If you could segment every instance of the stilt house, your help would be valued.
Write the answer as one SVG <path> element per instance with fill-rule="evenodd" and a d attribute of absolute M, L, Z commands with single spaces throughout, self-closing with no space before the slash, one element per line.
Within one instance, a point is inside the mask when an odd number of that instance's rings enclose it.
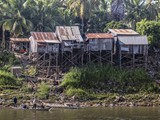
<path fill-rule="evenodd" d="M 86 36 L 87 40 L 86 38 L 87 45 L 86 50 L 89 54 L 89 61 L 92 62 L 96 61 L 101 63 L 102 62 L 108 61 L 112 62 L 113 60 L 114 43 L 114 38 L 112 34 L 104 33 L 90 33 L 86 34 Z"/>
<path fill-rule="evenodd" d="M 29 38 L 30 40 L 30 52 L 33 53 L 55 53 L 59 52 L 60 41 L 58 39 L 55 33 L 51 32 L 31 32 L 31 37 Z"/>
<path fill-rule="evenodd" d="M 83 40 L 80 33 L 78 26 L 57 26 L 56 29 L 56 33 L 59 39 L 62 43 L 62 51 L 72 51 L 70 50 L 75 49 L 83 47 Z"/>
<path fill-rule="evenodd" d="M 108 50 L 111 51 L 113 50 L 113 46 L 114 38 L 112 34 L 104 33 L 89 33 L 87 34 L 86 35 L 87 39 L 85 40 L 88 42 L 87 47 L 87 51 L 104 51 Z"/>
<path fill-rule="evenodd" d="M 77 26 L 57 26 L 56 29 L 56 33 L 60 41 L 62 42 L 61 45 L 61 62 L 60 61 L 62 67 L 67 69 L 70 68 L 72 66 L 78 66 L 83 64 L 83 50 L 84 48 L 83 44 L 83 40 L 79 30 L 79 27 Z"/>
<path fill-rule="evenodd" d="M 114 35 L 116 43 L 116 49 L 118 55 L 119 53 L 119 57 L 120 67 L 122 66 L 122 61 L 124 62 L 126 61 L 122 58 L 127 58 L 131 60 L 133 66 L 134 66 L 137 64 L 135 63 L 139 61 L 138 59 L 141 58 L 137 56 L 143 56 L 143 60 L 142 58 L 139 63 L 145 63 L 145 69 L 146 67 L 148 52 L 148 43 L 147 36 L 142 36 L 140 35 L 136 32 L 130 29 L 109 29 L 110 33 L 113 35 Z M 129 57 L 126 55 L 130 55 L 130 57 Z"/>
<path fill-rule="evenodd" d="M 28 38 L 10 38 L 10 50 L 15 52 L 22 53 L 29 52 L 30 47 L 29 46 L 30 41 L 29 40 Z"/>
<path fill-rule="evenodd" d="M 31 55 L 30 53 L 30 58 L 36 58 L 36 60 L 34 60 L 38 63 L 37 65 L 38 75 L 42 77 L 55 77 L 54 74 L 58 75 L 59 68 L 58 63 L 58 59 L 60 44 L 61 43 L 58 39 L 55 33 L 53 32 L 31 32 L 30 43 L 30 49 Z"/>

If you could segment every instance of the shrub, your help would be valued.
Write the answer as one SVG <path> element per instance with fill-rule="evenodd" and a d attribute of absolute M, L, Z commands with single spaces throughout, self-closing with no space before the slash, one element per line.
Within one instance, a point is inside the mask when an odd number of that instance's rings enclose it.
<path fill-rule="evenodd" d="M 48 99 L 49 95 L 49 91 L 50 89 L 49 85 L 45 83 L 41 83 L 38 87 L 37 92 L 37 97 L 41 99 Z"/>
<path fill-rule="evenodd" d="M 14 54 L 7 51 L 2 51 L 4 52 L 0 52 L 0 65 L 2 66 L 7 65 L 10 64 L 8 65 L 18 64 L 19 62 L 16 58 Z"/>
<path fill-rule="evenodd" d="M 137 29 L 136 28 L 137 32 L 138 32 L 142 35 L 147 35 L 148 37 L 148 39 L 152 46 L 156 47 L 160 47 L 160 33 L 159 35 L 160 31 L 160 21 L 156 22 L 158 21 L 147 21 L 146 19 L 144 20 L 143 20 L 137 23 L 136 27 Z"/>
<path fill-rule="evenodd" d="M 151 83 L 147 84 L 147 86 L 143 86 L 143 89 L 142 90 L 149 93 L 152 92 L 159 93 L 160 91 L 160 86 L 155 83 Z"/>
<path fill-rule="evenodd" d="M 79 88 L 78 89 L 74 88 L 69 88 L 66 92 L 67 95 L 70 96 L 75 96 L 75 98 L 82 99 L 83 99 L 83 100 L 88 98 L 89 94 L 85 91 Z"/>
<path fill-rule="evenodd" d="M 4 71 L 0 71 L 0 85 L 7 85 L 16 86 L 18 84 L 18 80 L 10 73 Z"/>
<path fill-rule="evenodd" d="M 72 68 L 64 77 L 64 79 L 61 85 L 61 86 L 65 87 L 84 88 L 90 88 L 88 89 L 95 87 L 101 82 L 107 82 L 108 79 L 115 79 L 114 72 L 115 74 L 115 70 L 112 66 L 108 65 L 100 66 L 102 65 L 89 65 L 89 66 L 82 68 Z"/>
<path fill-rule="evenodd" d="M 8 64 L 9 65 L 5 65 L 0 69 L 3 71 L 9 72 L 11 68 L 12 65 Z"/>
<path fill-rule="evenodd" d="M 152 82 L 149 76 L 146 71 L 142 70 L 143 69 L 127 70 L 125 69 L 121 70 L 117 68 L 110 65 L 91 65 L 86 67 L 80 68 L 73 68 L 65 75 L 61 85 L 62 86 L 68 90 L 68 89 L 72 88 L 79 88 L 85 90 L 87 89 L 88 91 L 95 92 L 99 92 L 103 91 L 110 92 L 125 92 L 127 93 L 136 92 L 140 91 L 142 86 L 146 85 Z"/>
<path fill-rule="evenodd" d="M 73 68 L 69 71 L 71 72 L 69 72 L 66 74 L 65 74 L 63 82 L 61 84 L 62 87 L 78 87 L 79 83 L 78 84 L 79 80 L 77 79 L 80 79 L 80 73 L 81 73 L 80 69 L 76 68 Z"/>

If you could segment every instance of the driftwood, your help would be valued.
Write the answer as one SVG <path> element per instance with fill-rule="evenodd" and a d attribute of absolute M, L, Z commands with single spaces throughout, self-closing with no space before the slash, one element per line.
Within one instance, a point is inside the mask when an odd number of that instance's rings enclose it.
<path fill-rule="evenodd" d="M 55 108 L 59 108 L 70 109 L 77 109 L 82 108 L 77 104 L 72 103 L 58 104 L 44 103 L 42 104 L 47 107 L 51 107 L 50 111 L 51 110 Z"/>

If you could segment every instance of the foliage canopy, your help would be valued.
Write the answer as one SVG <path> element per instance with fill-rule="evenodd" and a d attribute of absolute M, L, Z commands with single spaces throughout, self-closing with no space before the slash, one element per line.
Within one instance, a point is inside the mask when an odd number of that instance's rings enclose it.
<path fill-rule="evenodd" d="M 152 46 L 159 47 L 160 47 L 160 33 L 159 35 L 160 31 L 160 22 L 158 21 L 148 21 L 145 19 L 137 23 L 137 32 L 141 34 L 142 35 L 147 35 L 148 37 L 148 39 Z"/>

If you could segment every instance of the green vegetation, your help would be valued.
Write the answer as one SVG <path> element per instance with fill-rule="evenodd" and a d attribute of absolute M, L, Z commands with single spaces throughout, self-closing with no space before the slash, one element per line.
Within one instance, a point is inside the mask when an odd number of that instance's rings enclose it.
<path fill-rule="evenodd" d="M 34 66 L 27 66 L 27 68 L 24 72 L 24 75 L 31 76 L 35 77 L 37 73 L 36 67 Z"/>
<path fill-rule="evenodd" d="M 19 79 L 14 76 L 10 73 L 10 69 L 12 65 L 15 65 L 19 63 L 17 59 L 14 54 L 7 51 L 1 51 L 0 54 L 0 67 L 1 65 L 0 72 L 0 88 L 1 90 L 6 89 L 17 89 L 21 86 L 22 82 L 21 79 Z"/>
<path fill-rule="evenodd" d="M 122 22 L 110 21 L 112 22 L 107 23 L 105 29 L 104 27 L 104 32 L 107 32 L 109 28 L 110 29 L 127 29 L 129 27 L 127 25 Z"/>
<path fill-rule="evenodd" d="M 80 26 L 82 34 L 88 32 L 102 32 L 106 24 L 110 23 L 111 21 L 115 21 L 120 22 L 134 29 L 137 22 L 141 21 L 142 19 L 151 20 L 159 20 L 159 16 L 160 8 L 159 9 L 160 2 L 154 3 L 150 0 L 146 2 L 146 0 L 89 0 L 61 0 L 63 1 L 57 0 L 4 0 L 0 0 L 0 24 L 2 31 L 3 37 L 1 38 L 2 46 L 4 47 L 8 44 L 4 41 L 9 37 L 7 32 L 9 32 L 11 37 L 28 37 L 31 30 L 32 31 L 44 31 L 46 32 L 55 31 L 55 27 L 61 25 L 76 25 Z M 106 25 L 109 26 L 111 25 Z"/>
<path fill-rule="evenodd" d="M 137 32 L 138 32 L 143 35 L 147 35 L 148 37 L 149 42 L 153 45 L 151 46 L 160 47 L 160 33 L 159 35 L 160 31 L 160 22 L 158 21 L 159 22 L 155 21 L 147 21 L 146 19 L 144 20 L 143 20 L 137 23 Z"/>
<path fill-rule="evenodd" d="M 50 89 L 49 85 L 45 83 L 40 83 L 42 84 L 39 84 L 37 91 L 37 97 L 41 99 L 48 99 L 49 95 L 49 91 Z"/>
<path fill-rule="evenodd" d="M 79 99 L 80 100 L 85 100 L 89 97 L 90 97 L 88 93 L 86 91 L 79 88 L 78 89 L 76 88 L 69 88 L 66 92 L 66 93 L 69 97 L 74 96 L 74 97 Z"/>
<path fill-rule="evenodd" d="M 8 43 L 9 37 L 29 37 L 30 31 L 47 32 L 55 31 L 56 26 L 66 25 L 78 25 L 80 28 L 82 34 L 89 32 L 107 32 L 109 28 L 131 28 L 143 35 L 147 35 L 150 42 L 153 46 L 160 47 L 160 15 L 159 17 L 160 9 L 160 2 L 155 3 L 151 3 L 151 0 L 145 1 L 147 0 L 0 0 L 0 28 L 1 35 L 0 42 L 2 48 L 9 47 Z M 140 69 L 130 70 L 121 70 L 115 67 L 108 65 L 100 66 L 102 65 L 92 65 L 82 68 L 73 68 L 64 76 L 64 80 L 61 85 L 65 90 L 66 94 L 69 96 L 74 96 L 80 99 L 98 99 L 108 98 L 109 100 L 113 100 L 117 94 L 130 93 L 150 92 L 154 92 L 159 93 L 159 86 L 153 82 L 149 76 L 145 71 Z M 19 63 L 14 54 L 7 51 L 2 51 L 0 54 L 0 89 L 4 90 L 3 92 L 8 94 L 11 93 L 10 89 L 17 88 L 21 85 L 23 86 L 22 91 L 16 91 L 15 94 L 18 94 L 19 92 L 28 93 L 36 92 L 37 97 L 44 99 L 48 98 L 50 88 L 48 84 L 44 83 L 38 83 L 38 89 L 33 90 L 33 84 L 25 81 L 22 85 L 22 81 L 18 80 L 12 75 L 9 72 L 11 66 Z M 24 74 L 30 76 L 35 77 L 37 73 L 35 67 L 29 65 L 28 70 L 24 71 Z M 31 85 L 27 86 L 26 83 Z"/>
<path fill-rule="evenodd" d="M 19 88 L 19 87 L 21 84 L 21 80 L 19 80 L 16 78 L 10 73 L 3 71 L 0 70 L 0 88 L 4 89 L 2 88 L 7 89 L 11 89 L 15 88 L 15 89 Z"/>
<path fill-rule="evenodd" d="M 64 80 L 63 81 L 61 84 L 62 87 L 66 88 L 66 92 L 68 95 L 72 95 L 78 93 L 92 93 L 90 94 L 97 93 L 117 93 L 121 94 L 124 93 L 128 93 L 149 92 L 159 92 L 159 87 L 155 85 L 149 76 L 145 71 L 141 69 L 129 70 L 121 70 L 117 68 L 110 65 L 102 65 L 104 66 L 98 65 L 90 65 L 90 66 L 82 68 L 73 68 L 64 76 Z"/>
<path fill-rule="evenodd" d="M 1 69 L 5 69 L 6 71 L 8 67 L 13 65 L 14 63 L 14 65 L 19 63 L 18 62 L 18 61 L 14 54 L 7 51 L 0 51 L 0 66 L 3 68 L 0 68 Z"/>

